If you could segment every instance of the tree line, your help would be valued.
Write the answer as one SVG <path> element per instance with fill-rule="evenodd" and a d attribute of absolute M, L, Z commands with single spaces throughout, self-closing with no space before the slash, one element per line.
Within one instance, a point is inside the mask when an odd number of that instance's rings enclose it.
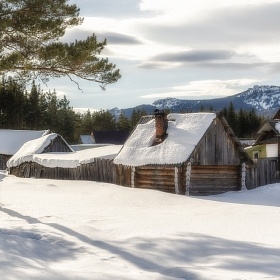
<path fill-rule="evenodd" d="M 260 127 L 267 119 L 263 116 L 257 115 L 254 109 L 252 109 L 248 111 L 241 109 L 237 112 L 234 107 L 232 102 L 231 101 L 227 108 L 226 106 L 222 111 L 223 115 L 235 133 L 239 138 L 255 138 L 257 133 L 257 131 Z"/>
<path fill-rule="evenodd" d="M 117 120 L 108 110 L 102 110 L 94 112 L 79 113 L 74 111 L 70 105 L 70 101 L 66 97 L 58 98 L 56 91 L 51 91 L 45 92 L 37 85 L 33 82 L 29 91 L 25 86 L 12 80 L 7 82 L 0 84 L 0 129 L 14 129 L 43 130 L 48 129 L 62 135 L 70 144 L 75 143 L 79 143 L 81 134 L 89 134 L 93 131 L 104 130 L 126 130 L 130 131 L 137 123 L 141 116 L 146 115 L 145 110 L 134 110 L 129 120 L 122 112 Z"/>
<path fill-rule="evenodd" d="M 102 110 L 94 112 L 79 113 L 74 111 L 70 105 L 70 101 L 66 97 L 58 98 L 56 91 L 51 91 L 45 92 L 37 85 L 33 82 L 29 91 L 25 86 L 12 80 L 10 80 L 0 85 L 0 129 L 19 129 L 42 130 L 48 129 L 62 135 L 70 144 L 75 143 L 79 143 L 81 134 L 89 134 L 93 131 L 108 130 L 123 130 L 130 131 L 134 128 L 141 117 L 147 114 L 146 110 L 134 109 L 129 119 L 122 111 L 117 119 L 107 110 Z M 257 115 L 254 110 L 248 112 L 243 110 L 235 111 L 232 102 L 228 107 L 223 109 L 223 114 L 238 137 L 244 138 L 247 137 L 254 137 L 257 130 L 264 121 L 263 117 Z"/>

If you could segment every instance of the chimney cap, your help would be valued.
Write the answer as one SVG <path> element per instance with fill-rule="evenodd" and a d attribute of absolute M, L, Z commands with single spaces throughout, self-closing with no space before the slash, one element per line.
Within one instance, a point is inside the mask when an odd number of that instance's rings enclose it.
<path fill-rule="evenodd" d="M 155 109 L 154 111 L 155 115 L 165 115 L 166 113 L 165 114 L 164 110 Z"/>

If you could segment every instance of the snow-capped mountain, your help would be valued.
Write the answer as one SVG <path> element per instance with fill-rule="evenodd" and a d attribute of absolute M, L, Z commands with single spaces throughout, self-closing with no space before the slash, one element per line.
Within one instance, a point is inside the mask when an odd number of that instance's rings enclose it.
<path fill-rule="evenodd" d="M 236 95 L 236 98 L 241 98 L 244 103 L 250 105 L 256 109 L 258 111 L 275 109 L 279 108 L 280 104 L 280 87 L 278 86 L 257 86 L 257 85 L 252 88 L 250 88 L 246 91 Z"/>
<path fill-rule="evenodd" d="M 169 109 L 173 111 L 184 110 L 191 110 L 195 111 L 200 109 L 203 106 L 206 110 L 211 107 L 216 110 L 222 110 L 225 106 L 226 108 L 231 101 L 236 109 L 245 109 L 245 110 L 254 108 L 257 111 L 269 110 L 278 109 L 280 106 L 280 86 L 259 86 L 257 85 L 245 91 L 232 96 L 221 98 L 206 100 L 183 100 L 172 98 L 161 99 L 154 102 L 153 105 L 159 109 Z"/>
<path fill-rule="evenodd" d="M 122 112 L 128 117 L 130 117 L 133 109 L 145 110 L 148 114 L 152 114 L 155 109 L 159 109 L 164 110 L 168 109 L 172 112 L 191 112 L 199 111 L 203 108 L 205 110 L 209 110 L 210 108 L 214 110 L 219 111 L 229 106 L 230 102 L 232 102 L 235 110 L 249 110 L 254 109 L 257 113 L 261 114 L 272 115 L 280 108 L 280 86 L 265 85 L 261 86 L 255 85 L 255 86 L 245 91 L 231 96 L 220 98 L 213 99 L 193 100 L 185 100 L 181 99 L 171 98 L 160 99 L 152 103 L 152 105 L 140 105 L 133 108 L 122 109 Z M 116 111 L 116 108 L 113 109 Z"/>

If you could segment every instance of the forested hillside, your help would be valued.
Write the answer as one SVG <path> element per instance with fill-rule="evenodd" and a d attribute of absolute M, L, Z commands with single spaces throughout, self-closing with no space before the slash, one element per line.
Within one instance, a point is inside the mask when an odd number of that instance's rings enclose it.
<path fill-rule="evenodd" d="M 70 105 L 70 101 L 64 96 L 62 99 L 58 98 L 55 91 L 43 92 L 34 82 L 29 90 L 14 81 L 10 81 L 2 84 L 0 90 L 0 129 L 32 129 L 36 130 L 47 129 L 60 134 L 70 143 L 79 143 L 81 134 L 89 134 L 93 131 L 102 130 L 127 130 L 131 131 L 134 128 L 141 116 L 146 115 L 146 110 L 133 109 L 130 119 L 122 113 L 117 118 L 107 110 L 102 110 L 92 113 L 88 111 L 84 114 L 75 112 Z M 240 137 L 253 137 L 255 133 L 265 119 L 257 115 L 254 110 L 246 111 L 243 110 L 235 111 L 233 104 L 231 103 L 223 109 L 223 113 L 235 132 Z M 205 110 L 202 106 L 199 110 L 203 111 Z"/>

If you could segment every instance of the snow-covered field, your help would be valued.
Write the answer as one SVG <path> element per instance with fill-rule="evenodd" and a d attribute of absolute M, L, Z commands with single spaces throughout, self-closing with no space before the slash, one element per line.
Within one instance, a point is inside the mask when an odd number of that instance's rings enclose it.
<path fill-rule="evenodd" d="M 234 192 L 208 197 L 190 197 L 149 190 L 127 188 L 110 184 L 82 181 L 63 181 L 36 179 L 24 179 L 6 175 L 2 172 L 0 178 L 0 279 L 41 279 L 125 279 L 169 279 L 280 279 L 280 184 L 271 185 L 248 191 Z"/>

